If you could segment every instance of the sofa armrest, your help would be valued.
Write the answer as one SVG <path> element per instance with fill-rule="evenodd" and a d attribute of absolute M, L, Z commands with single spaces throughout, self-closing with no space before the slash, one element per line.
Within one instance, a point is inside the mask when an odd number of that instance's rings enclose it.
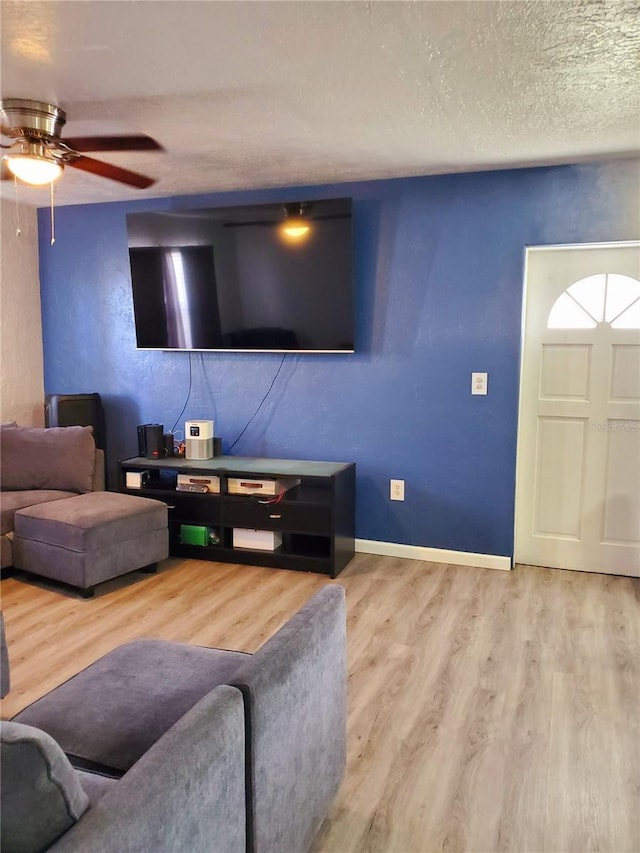
<path fill-rule="evenodd" d="M 232 683 L 242 691 L 245 702 L 248 778 L 247 782 L 248 852 L 253 853 L 272 853 L 279 850 L 288 853 L 307 853 L 343 777 L 346 760 L 346 609 L 344 588 L 332 584 L 324 587 L 255 654 L 234 676 Z"/>
<path fill-rule="evenodd" d="M 105 476 L 105 460 L 104 451 L 96 448 L 95 453 L 94 465 L 93 482 L 92 491 L 104 491 L 106 483 Z"/>
<path fill-rule="evenodd" d="M 53 853 L 84 853 L 95 850 L 101 853 L 138 853 L 145 851 L 160 853 L 224 851 L 228 853 L 245 853 L 245 755 L 243 701 L 237 689 L 223 685 L 212 690 L 176 723 L 64 836 L 49 849 Z"/>

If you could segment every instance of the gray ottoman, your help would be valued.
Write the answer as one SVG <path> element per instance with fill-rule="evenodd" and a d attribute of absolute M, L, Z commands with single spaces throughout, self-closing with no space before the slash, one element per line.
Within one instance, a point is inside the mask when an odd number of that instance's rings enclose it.
<path fill-rule="evenodd" d="M 92 594 L 94 585 L 137 569 L 154 567 L 156 562 L 168 557 L 167 505 L 161 501 L 116 493 L 97 491 L 17 510 L 15 517 L 14 552 L 14 566 L 31 573 L 80 588 L 86 596 Z"/>

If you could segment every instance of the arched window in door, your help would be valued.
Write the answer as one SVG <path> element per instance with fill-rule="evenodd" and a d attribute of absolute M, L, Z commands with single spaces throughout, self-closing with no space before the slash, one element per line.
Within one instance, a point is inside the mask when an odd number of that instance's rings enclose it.
<path fill-rule="evenodd" d="M 550 312 L 547 325 L 548 329 L 592 329 L 601 324 L 607 324 L 616 329 L 640 329 L 640 281 L 632 277 L 614 273 L 589 275 L 573 283 L 558 297 Z"/>

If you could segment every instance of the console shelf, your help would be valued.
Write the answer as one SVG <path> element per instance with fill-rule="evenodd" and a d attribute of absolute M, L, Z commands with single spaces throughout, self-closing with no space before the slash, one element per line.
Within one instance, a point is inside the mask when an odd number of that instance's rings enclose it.
<path fill-rule="evenodd" d="M 327 574 L 334 579 L 354 555 L 355 464 L 226 456 L 200 461 L 179 458 L 153 459 L 134 457 L 120 461 L 120 492 L 163 500 L 169 507 L 170 552 L 171 556 L 274 567 Z M 297 484 L 285 491 L 279 500 L 271 500 L 263 495 L 229 494 L 229 479 L 258 480 L 292 479 Z M 268 531 L 277 535 L 279 544 L 272 550 L 234 547 L 234 529 Z M 220 493 L 177 491 L 178 474 L 204 478 L 213 476 L 219 478 Z M 210 535 L 206 544 L 191 544 L 183 541 L 184 525 L 204 527 Z M 127 474 L 140 476 L 140 487 L 127 487 Z"/>

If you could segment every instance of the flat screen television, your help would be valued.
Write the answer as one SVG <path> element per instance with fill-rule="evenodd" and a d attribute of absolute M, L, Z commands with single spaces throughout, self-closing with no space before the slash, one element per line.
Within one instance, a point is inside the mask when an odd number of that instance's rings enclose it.
<path fill-rule="evenodd" d="M 351 199 L 343 198 L 241 206 L 127 214 L 127 228 L 137 349 L 337 353 L 354 352 L 354 291 Z"/>

